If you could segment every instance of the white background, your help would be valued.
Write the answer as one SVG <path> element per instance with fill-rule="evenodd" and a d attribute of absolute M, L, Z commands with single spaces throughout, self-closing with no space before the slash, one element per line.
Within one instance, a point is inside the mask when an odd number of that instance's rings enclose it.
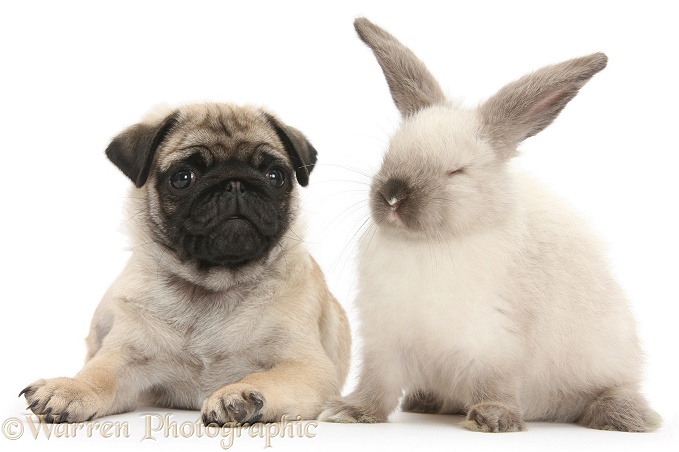
<path fill-rule="evenodd" d="M 82 364 L 89 321 L 99 299 L 129 257 L 121 227 L 126 219 L 121 211 L 130 183 L 103 155 L 109 140 L 156 105 L 203 101 L 246 103 L 265 106 L 305 133 L 319 151 L 319 162 L 303 195 L 308 222 L 307 246 L 325 270 L 329 286 L 352 316 L 352 291 L 354 235 L 366 216 L 367 184 L 399 120 L 380 70 L 370 51 L 355 36 L 352 19 L 363 14 L 393 33 L 424 61 L 452 97 L 462 97 L 466 105 L 474 106 L 508 82 L 541 66 L 599 50 L 608 53 L 610 64 L 587 85 L 551 127 L 523 144 L 518 163 L 579 209 L 609 245 L 611 263 L 633 305 L 647 357 L 645 393 L 666 421 L 660 432 L 642 435 L 592 431 L 577 426 L 530 423 L 528 433 L 489 435 L 468 432 L 457 426 L 457 417 L 395 414 L 391 423 L 373 426 L 319 425 L 314 439 L 273 440 L 274 449 L 355 449 L 364 447 L 460 450 L 469 446 L 496 449 L 661 450 L 676 446 L 677 279 L 678 273 L 677 168 L 677 15 L 671 2 L 517 1 L 432 2 L 420 0 L 412 3 L 353 1 L 332 5 L 321 2 L 42 2 L 2 3 L 0 9 L 0 166 L 2 262 L 1 285 L 3 368 L 0 374 L 0 421 L 25 414 L 25 400 L 15 397 L 22 388 L 38 378 L 75 375 Z M 131 423 L 131 439 L 66 438 L 36 441 L 27 435 L 14 442 L 0 436 L 1 449 L 47 448 L 102 447 L 186 448 L 191 442 L 206 450 L 219 450 L 219 441 L 208 439 L 141 441 L 144 427 L 139 412 L 110 418 Z M 234 450 L 265 448 L 262 439 L 237 438 Z M 177 420 L 196 421 L 197 412 L 173 412 Z M 354 384 L 355 370 L 346 388 Z"/>

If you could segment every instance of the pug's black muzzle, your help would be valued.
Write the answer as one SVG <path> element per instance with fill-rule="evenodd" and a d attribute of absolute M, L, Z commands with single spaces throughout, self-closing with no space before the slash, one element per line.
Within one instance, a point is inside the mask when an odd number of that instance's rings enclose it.
<path fill-rule="evenodd" d="M 281 198 L 281 194 L 270 188 L 270 184 L 263 178 L 248 178 L 240 176 L 225 179 L 210 183 L 204 180 L 202 185 L 192 200 L 185 200 L 185 207 L 177 212 L 172 220 L 176 229 L 175 239 L 178 243 L 182 255 L 190 259 L 195 259 L 203 266 L 219 266 L 236 267 L 263 258 L 279 240 L 289 223 L 284 213 L 285 198 Z"/>

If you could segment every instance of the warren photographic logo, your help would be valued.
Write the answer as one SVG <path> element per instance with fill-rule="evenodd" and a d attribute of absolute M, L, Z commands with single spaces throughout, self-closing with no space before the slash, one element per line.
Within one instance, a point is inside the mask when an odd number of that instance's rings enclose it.
<path fill-rule="evenodd" d="M 8 440 L 30 439 L 35 440 L 62 440 L 79 437 L 110 439 L 108 438 L 125 439 L 136 438 L 140 441 L 157 441 L 158 439 L 201 438 L 205 437 L 218 440 L 220 447 L 225 450 L 230 449 L 239 438 L 261 438 L 264 448 L 272 447 L 274 438 L 314 438 L 319 424 L 314 421 L 302 421 L 300 416 L 292 420 L 284 416 L 280 422 L 237 426 L 231 425 L 219 426 L 215 424 L 204 425 L 201 420 L 179 422 L 170 414 L 145 413 L 141 415 L 141 423 L 102 421 L 92 421 L 80 423 L 71 423 L 53 424 L 44 422 L 41 418 L 32 414 L 25 414 L 23 418 L 17 417 L 7 418 L 2 425 L 2 435 Z"/>
<path fill-rule="evenodd" d="M 130 438 L 130 427 L 128 422 L 94 422 L 53 424 L 44 422 L 38 416 L 26 414 L 23 421 L 21 418 L 13 417 L 5 420 L 2 425 L 2 433 L 4 437 L 10 440 L 17 440 L 27 436 L 37 440 L 39 438 L 51 439 L 54 438 L 74 438 L 78 436 L 92 437 L 97 436 L 104 438 Z"/>

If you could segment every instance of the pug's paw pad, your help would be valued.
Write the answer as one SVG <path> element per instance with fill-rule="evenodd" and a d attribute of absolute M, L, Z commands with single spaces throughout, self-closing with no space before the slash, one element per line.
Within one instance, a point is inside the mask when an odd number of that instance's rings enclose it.
<path fill-rule="evenodd" d="M 265 398 L 259 391 L 247 385 L 237 384 L 228 385 L 216 391 L 203 402 L 201 413 L 202 420 L 205 425 L 216 424 L 220 426 L 227 425 L 253 424 L 262 421 L 263 411 L 265 403 Z"/>

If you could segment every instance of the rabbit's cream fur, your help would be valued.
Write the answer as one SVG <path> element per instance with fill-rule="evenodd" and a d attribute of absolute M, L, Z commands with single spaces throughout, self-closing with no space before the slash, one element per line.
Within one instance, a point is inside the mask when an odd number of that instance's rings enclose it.
<path fill-rule="evenodd" d="M 658 427 L 660 419 L 639 393 L 642 354 L 633 319 L 624 294 L 609 272 L 601 247 L 578 215 L 532 180 L 512 169 L 507 163 L 521 141 L 545 128 L 586 82 L 607 63 L 603 53 L 544 68 L 507 86 L 477 109 L 468 111 L 447 102 L 432 76 L 415 56 L 385 31 L 362 18 L 355 21 L 360 37 L 374 50 L 404 121 L 393 137 L 383 163 L 370 188 L 373 225 L 360 241 L 357 300 L 362 342 L 362 370 L 356 391 L 328 406 L 320 419 L 341 422 L 384 422 L 405 390 L 401 408 L 409 411 L 465 414 L 465 428 L 491 432 L 524 430 L 526 420 L 578 422 L 588 427 L 626 431 L 648 431 Z"/>

